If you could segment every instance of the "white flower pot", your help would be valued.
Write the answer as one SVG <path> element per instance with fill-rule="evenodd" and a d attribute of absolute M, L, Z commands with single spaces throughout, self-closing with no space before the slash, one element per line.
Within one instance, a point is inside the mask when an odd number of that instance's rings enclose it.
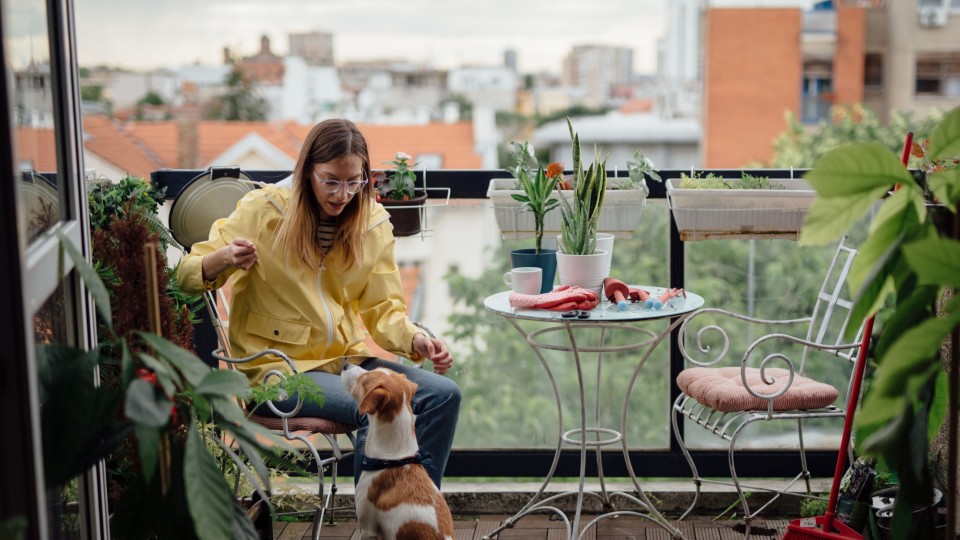
<path fill-rule="evenodd" d="M 609 276 L 611 267 L 613 247 L 616 236 L 610 233 L 606 233 L 598 232 L 596 236 L 595 247 L 595 251 L 603 251 L 607 252 L 605 267 L 604 271 L 608 277 Z M 558 251 L 562 252 L 562 235 L 557 235 L 557 247 Z"/>
<path fill-rule="evenodd" d="M 770 179 L 771 184 L 781 185 L 784 189 L 682 189 L 674 187 L 680 179 L 666 179 L 666 185 L 669 204 L 683 241 L 723 238 L 774 238 L 797 239 L 816 193 L 806 181 L 801 179 Z"/>
<path fill-rule="evenodd" d="M 602 283 L 609 273 L 609 261 L 608 252 L 599 249 L 592 255 L 571 255 L 557 252 L 557 272 L 560 285 L 577 286 L 597 292 L 601 294 Z"/>
<path fill-rule="evenodd" d="M 624 179 L 620 178 L 609 178 L 597 230 L 623 238 L 632 238 L 638 225 L 647 196 L 642 185 L 618 189 Z M 492 202 L 497 223 L 503 239 L 533 238 L 535 234 L 535 225 L 533 214 L 521 206 L 521 203 L 512 198 L 513 194 L 524 194 L 521 190 L 515 189 L 516 180 L 512 178 L 491 179 L 488 187 L 487 196 Z M 544 233 L 560 233 L 561 213 L 559 206 L 545 214 L 544 225 Z M 568 201 L 572 201 L 572 190 L 559 190 Z"/>

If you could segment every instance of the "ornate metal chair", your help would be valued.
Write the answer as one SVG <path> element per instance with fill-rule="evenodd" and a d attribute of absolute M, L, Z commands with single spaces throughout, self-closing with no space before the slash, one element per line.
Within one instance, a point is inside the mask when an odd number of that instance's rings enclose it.
<path fill-rule="evenodd" d="M 695 499 L 680 519 L 684 518 L 698 505 L 702 482 L 732 485 L 736 488 L 749 537 L 751 521 L 784 493 L 812 497 L 803 434 L 803 422 L 820 418 L 844 418 L 847 399 L 838 400 L 840 392 L 832 386 L 809 377 L 811 365 L 818 365 L 816 372 L 822 380 L 828 373 L 831 381 L 846 380 L 849 393 L 863 327 L 852 341 L 846 342 L 844 338 L 854 303 L 844 295 L 846 279 L 856 252 L 841 241 L 834 254 L 809 317 L 785 320 L 763 320 L 715 308 L 703 309 L 690 317 L 680 326 L 680 347 L 686 361 L 693 365 L 676 378 L 682 393 L 673 404 L 672 427 L 691 470 L 696 489 Z M 737 473 L 735 454 L 749 428 L 757 424 L 783 421 L 795 423 L 799 446 L 800 470 L 783 488 L 775 489 L 743 485 Z M 700 476 L 679 426 L 685 419 L 689 431 L 698 426 L 727 444 L 730 480 L 709 480 Z M 730 347 L 730 330 L 720 324 L 742 324 L 738 328 L 756 325 L 793 328 L 795 333 L 771 333 L 751 341 L 739 359 L 739 365 L 720 367 Z M 751 509 L 745 489 L 773 492 L 773 496 L 758 509 Z M 723 347 L 714 357 L 705 340 L 718 337 Z M 806 483 L 806 494 L 789 490 L 801 479 Z M 688 339 L 696 344 L 697 358 L 686 347 Z M 790 359 L 798 352 L 799 362 Z"/>
<path fill-rule="evenodd" d="M 342 510 L 353 511 L 353 506 L 336 506 L 338 463 L 345 458 L 352 457 L 356 445 L 355 432 L 358 426 L 316 417 L 296 417 L 302 405 L 302 397 L 298 396 L 293 409 L 281 410 L 272 400 L 263 403 L 275 416 L 252 414 L 248 417 L 253 421 L 281 435 L 292 443 L 301 453 L 304 460 L 313 460 L 317 470 L 318 483 L 317 504 L 314 510 L 314 520 L 312 534 L 314 540 L 318 539 L 325 516 L 332 525 L 336 512 Z M 267 349 L 247 358 L 233 358 L 230 353 L 228 335 L 229 315 L 229 304 L 222 290 L 205 292 L 204 301 L 217 334 L 218 347 L 212 354 L 215 359 L 234 369 L 240 365 L 257 359 L 268 354 L 274 355 L 284 360 L 292 373 L 298 373 L 295 365 L 284 352 L 274 349 Z M 283 382 L 288 378 L 282 371 L 272 370 L 264 375 L 264 383 Z M 330 476 L 329 490 L 325 490 L 325 478 L 328 471 Z M 239 488 L 239 472 L 234 489 Z M 217 298 L 218 293 L 221 299 L 218 305 Z M 281 399 L 286 399 L 286 395 L 281 395 Z M 267 496 L 272 494 L 266 490 Z"/>
<path fill-rule="evenodd" d="M 317 540 L 325 516 L 333 523 L 336 511 L 353 507 L 336 507 L 338 463 L 344 459 L 352 457 L 356 442 L 354 433 L 358 427 L 321 418 L 296 416 L 303 403 L 299 395 L 295 406 L 290 410 L 282 410 L 269 401 L 263 404 L 276 416 L 254 414 L 250 416 L 251 420 L 281 435 L 301 452 L 305 461 L 312 460 L 317 468 L 318 494 L 312 537 Z M 189 181 L 176 196 L 171 207 L 169 222 L 173 238 L 187 249 L 195 243 L 206 239 L 211 226 L 216 219 L 224 217 L 234 210 L 238 202 L 246 193 L 260 185 L 238 168 L 220 168 L 212 167 Z M 229 300 L 224 290 L 205 292 L 203 299 L 217 336 L 217 348 L 211 355 L 223 365 L 233 368 L 268 354 L 284 359 L 293 373 L 297 372 L 295 365 L 281 350 L 268 349 L 246 358 L 233 358 L 230 352 L 228 335 L 229 315 Z M 263 382 L 279 382 L 286 380 L 286 374 L 273 370 L 266 374 Z M 261 532 L 270 526 L 269 515 L 262 522 Z M 325 477 L 328 472 L 330 476 L 330 489 L 325 489 Z M 238 472 L 235 489 L 239 488 L 241 472 Z"/>

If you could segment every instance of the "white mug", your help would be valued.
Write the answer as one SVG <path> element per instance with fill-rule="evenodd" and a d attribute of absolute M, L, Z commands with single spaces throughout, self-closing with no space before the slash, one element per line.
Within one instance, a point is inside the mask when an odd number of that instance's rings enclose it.
<path fill-rule="evenodd" d="M 538 267 L 517 267 L 504 274 L 503 279 L 506 284 L 511 286 L 512 291 L 516 293 L 533 295 L 540 294 L 542 279 L 542 269 Z"/>

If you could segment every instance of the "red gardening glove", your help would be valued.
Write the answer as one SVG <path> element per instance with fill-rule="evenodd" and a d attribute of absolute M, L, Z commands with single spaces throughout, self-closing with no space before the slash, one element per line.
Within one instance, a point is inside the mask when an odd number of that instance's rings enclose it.
<path fill-rule="evenodd" d="M 532 309 L 545 309 L 555 311 L 568 311 L 572 309 L 582 309 L 587 310 L 592 309 L 599 304 L 598 296 L 594 291 L 570 286 L 562 286 L 548 293 L 537 295 L 526 295 L 515 293 L 510 294 L 509 302 L 512 307 Z"/>

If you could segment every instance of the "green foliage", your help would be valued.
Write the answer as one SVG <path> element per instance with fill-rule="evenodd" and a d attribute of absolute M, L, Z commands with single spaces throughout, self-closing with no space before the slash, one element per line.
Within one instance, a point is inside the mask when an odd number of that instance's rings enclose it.
<path fill-rule="evenodd" d="M 509 170 L 517 179 L 518 188 L 524 193 L 511 195 L 513 199 L 522 203 L 522 207 L 532 212 L 534 216 L 535 228 L 535 248 L 537 253 L 541 251 L 545 215 L 559 204 L 558 200 L 553 195 L 561 174 L 548 177 L 543 166 L 538 164 L 533 155 L 533 150 L 527 141 L 521 143 L 515 142 L 510 143 L 514 146 L 513 159 L 513 165 Z M 532 180 L 530 166 L 535 166 L 537 170 Z"/>
<path fill-rule="evenodd" d="M 288 396 L 296 394 L 305 402 L 315 403 L 322 406 L 325 398 L 322 390 L 313 380 L 303 373 L 289 374 L 283 381 L 279 381 L 255 385 L 251 387 L 248 397 L 249 401 L 255 405 L 251 413 L 255 412 L 258 407 L 269 401 L 279 401 Z"/>
<path fill-rule="evenodd" d="M 92 230 L 108 228 L 113 219 L 125 216 L 130 213 L 137 213 L 143 215 L 150 225 L 151 231 L 160 235 L 164 250 L 171 245 L 177 245 L 169 231 L 158 218 L 158 208 L 164 203 L 166 188 L 161 188 L 139 177 L 127 176 L 118 182 L 102 181 L 91 184 L 88 189 L 88 205 Z"/>
<path fill-rule="evenodd" d="M 159 252 L 164 253 L 171 246 L 180 247 L 159 217 L 158 211 L 165 199 L 166 188 L 160 188 L 139 177 L 127 176 L 118 182 L 102 181 L 91 184 L 88 188 L 88 204 L 91 227 L 96 238 L 113 246 L 95 245 L 95 267 L 103 280 L 116 285 L 120 284 L 115 260 L 106 261 L 98 257 L 116 249 L 121 231 L 112 230 L 113 225 L 120 222 L 119 228 L 129 227 L 131 221 L 141 220 L 146 224 L 150 233 L 155 235 L 160 245 Z M 179 320 L 181 313 L 191 325 L 197 321 L 196 313 L 201 307 L 198 295 L 188 295 L 179 288 L 175 270 L 165 272 L 167 295 L 172 303 L 173 311 Z M 124 253 L 120 258 L 126 261 L 128 253 Z"/>
<path fill-rule="evenodd" d="M 850 283 L 856 292 L 854 318 L 848 328 L 857 328 L 864 319 L 890 306 L 887 323 L 873 348 L 878 369 L 857 418 L 858 442 L 864 455 L 876 458 L 882 467 L 896 472 L 903 488 L 897 502 L 898 519 L 907 514 L 900 509 L 925 502 L 933 487 L 927 461 L 928 443 L 944 419 L 946 383 L 939 355 L 940 345 L 960 324 L 960 302 L 955 296 L 938 314 L 936 305 L 947 289 L 955 288 L 960 280 L 960 240 L 941 236 L 930 216 L 930 210 L 955 212 L 960 186 L 957 169 L 935 168 L 928 173 L 927 184 L 938 188 L 932 195 L 916 183 L 904 168 L 896 152 L 877 142 L 862 142 L 841 146 L 824 154 L 806 177 L 818 193 L 801 236 L 802 244 L 820 243 L 839 236 L 850 226 L 850 221 L 882 201 L 851 272 Z M 931 133 L 924 161 L 942 163 L 960 155 L 960 107 L 947 114 Z M 941 201 L 943 205 L 930 205 L 933 195 L 952 197 Z M 896 185 L 900 189 L 888 196 Z"/>
<path fill-rule="evenodd" d="M 254 454 L 274 455 L 277 449 L 291 450 L 288 443 L 247 419 L 234 397 L 246 393 L 249 385 L 243 376 L 235 372 L 212 370 L 193 354 L 157 335 L 141 332 L 118 336 L 108 322 L 100 345 L 89 352 L 62 345 L 41 345 L 38 349 L 38 375 L 43 426 L 45 478 L 50 489 L 61 486 L 118 448 L 128 433 L 136 437 L 142 469 L 125 493 L 125 497 L 113 508 L 113 532 L 119 537 L 257 538 L 246 517 L 230 493 L 230 488 L 203 440 L 224 433 Z M 68 242 L 62 242 L 106 321 L 112 320 L 106 290 L 94 272 Z M 121 351 L 121 379 L 114 385 L 94 385 L 94 372 L 113 357 L 107 350 Z M 257 468 L 258 480 L 268 487 L 270 477 Z M 135 353 L 132 343 L 145 344 L 148 348 Z M 215 430 L 203 429 L 207 425 L 215 426 Z"/>
<path fill-rule="evenodd" d="M 731 179 L 725 178 L 715 173 L 710 172 L 704 173 L 695 172 L 690 175 L 682 172 L 677 188 L 686 189 L 784 189 L 783 185 L 770 182 L 769 177 L 752 175 L 743 171 L 740 179 Z"/>
<path fill-rule="evenodd" d="M 124 215 L 128 211 L 137 211 L 156 214 L 160 205 L 164 202 L 166 188 L 160 188 L 139 177 L 127 176 L 118 182 L 102 181 L 91 184 L 88 190 L 88 199 L 91 227 L 97 229 L 106 227 L 114 216 Z"/>
<path fill-rule="evenodd" d="M 823 120 L 813 129 L 799 121 L 793 113 L 787 113 L 787 129 L 777 136 L 773 144 L 775 157 L 770 165 L 775 168 L 810 168 L 826 153 L 842 144 L 857 142 L 875 142 L 898 154 L 902 147 L 904 134 L 913 132 L 918 140 L 927 137 L 944 114 L 935 110 L 924 118 L 916 119 L 912 113 L 893 111 L 887 124 L 882 124 L 870 109 L 861 105 L 833 106 L 829 115 L 830 120 Z M 915 160 L 909 167 L 914 168 L 919 160 Z"/>
<path fill-rule="evenodd" d="M 646 191 L 646 184 L 645 177 L 649 176 L 654 180 L 662 183 L 662 179 L 656 170 L 652 161 L 644 156 L 641 150 L 638 149 L 634 154 L 631 160 L 627 160 L 628 172 L 628 182 L 624 184 L 624 187 L 642 186 Z"/>
<path fill-rule="evenodd" d="M 156 91 L 150 91 L 137 101 L 137 105 L 143 105 L 160 106 L 164 104 L 163 98 Z"/>
<path fill-rule="evenodd" d="M 817 517 L 825 515 L 827 511 L 827 501 L 822 499 L 805 498 L 801 501 L 800 508 L 800 517 Z"/>
<path fill-rule="evenodd" d="M 228 73 L 225 79 L 226 90 L 215 105 L 205 110 L 205 118 L 210 119 L 216 119 L 230 121 L 261 121 L 266 119 L 268 107 L 267 102 L 258 95 L 255 82 L 244 77 L 242 72 L 237 68 Z"/>
<path fill-rule="evenodd" d="M 100 102 L 103 98 L 103 85 L 81 85 L 80 92 L 82 101 Z"/>
<path fill-rule="evenodd" d="M 564 253 L 578 255 L 590 255 L 594 253 L 597 229 L 607 185 L 606 158 L 601 158 L 595 147 L 595 161 L 584 171 L 581 160 L 581 150 L 579 136 L 573 130 L 572 123 L 568 117 L 567 121 L 572 142 L 573 164 L 573 185 L 574 195 L 572 204 L 562 197 L 560 198 L 561 220 L 561 233 Z"/>

